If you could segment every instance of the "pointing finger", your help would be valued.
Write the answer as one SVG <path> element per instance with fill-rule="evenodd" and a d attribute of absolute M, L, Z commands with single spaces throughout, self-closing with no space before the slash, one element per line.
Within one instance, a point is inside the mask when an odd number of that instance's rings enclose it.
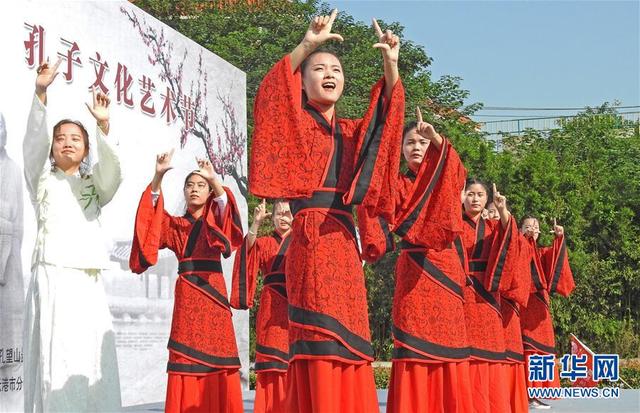
<path fill-rule="evenodd" d="M 423 120 L 420 108 L 421 107 L 417 106 L 416 109 L 417 122 L 422 124 Z"/>
<path fill-rule="evenodd" d="M 58 68 L 62 61 L 62 59 L 60 56 L 54 65 L 52 69 L 54 72 L 57 71 Z"/>
<path fill-rule="evenodd" d="M 376 19 L 374 18 L 373 17 L 372 21 L 374 29 L 378 38 L 381 38 L 383 35 L 383 33 Z"/>
<path fill-rule="evenodd" d="M 328 23 L 330 25 L 332 25 L 335 20 L 338 13 L 338 9 L 336 8 L 337 9 L 333 9 L 329 18 Z"/>

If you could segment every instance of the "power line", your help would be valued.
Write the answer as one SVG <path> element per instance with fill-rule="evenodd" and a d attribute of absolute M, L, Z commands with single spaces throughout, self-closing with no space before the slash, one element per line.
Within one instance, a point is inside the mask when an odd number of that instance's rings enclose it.
<path fill-rule="evenodd" d="M 546 108 L 524 107 L 511 107 L 489 106 L 485 106 L 477 110 L 481 111 L 486 110 L 522 110 L 545 111 L 568 111 L 585 110 L 590 109 L 597 108 L 597 106 L 593 107 L 585 107 L 563 108 Z M 611 106 L 610 109 L 629 109 L 640 108 L 637 104 L 636 106 Z"/>
<path fill-rule="evenodd" d="M 503 120 L 506 122 L 524 121 L 531 120 L 560 119 L 575 118 L 580 115 L 560 115 L 562 116 L 539 117 L 531 117 Z M 640 114 L 640 112 L 631 111 L 629 112 L 605 113 L 598 114 L 594 114 L 594 116 L 606 116 L 613 115 L 613 116 L 629 114 Z M 493 123 L 497 123 L 504 122 L 500 120 L 491 121 L 479 122 L 485 124 Z"/>

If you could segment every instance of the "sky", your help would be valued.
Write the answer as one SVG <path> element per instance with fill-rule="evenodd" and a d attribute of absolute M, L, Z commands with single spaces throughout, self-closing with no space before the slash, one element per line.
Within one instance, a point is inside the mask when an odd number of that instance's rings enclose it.
<path fill-rule="evenodd" d="M 405 37 L 424 47 L 428 55 L 434 59 L 430 68 L 434 80 L 445 74 L 462 77 L 462 87 L 471 93 L 466 103 L 482 102 L 486 107 L 551 108 L 570 108 L 601 105 L 605 102 L 619 101 L 622 106 L 640 106 L 640 1 L 406 1 L 324 0 L 331 6 L 348 13 L 356 19 L 369 23 L 373 16 L 388 22 L 396 21 L 405 27 Z M 576 111 L 482 110 L 473 119 L 484 121 L 500 119 L 504 116 L 550 116 L 572 114 Z M 640 111 L 639 107 L 620 111 Z"/>

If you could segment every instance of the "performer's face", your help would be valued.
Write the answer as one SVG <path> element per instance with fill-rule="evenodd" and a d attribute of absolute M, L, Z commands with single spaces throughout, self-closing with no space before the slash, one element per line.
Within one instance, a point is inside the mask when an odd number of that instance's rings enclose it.
<path fill-rule="evenodd" d="M 487 210 L 487 219 L 494 220 L 499 220 L 500 218 L 498 211 L 493 202 L 489 204 L 488 204 L 486 208 Z"/>
<path fill-rule="evenodd" d="M 479 184 L 473 184 L 466 188 L 465 192 L 464 203 L 463 203 L 465 211 L 473 215 L 481 214 L 487 202 L 487 192 L 483 185 Z"/>
<path fill-rule="evenodd" d="M 404 137 L 403 148 L 403 154 L 405 159 L 408 163 L 409 168 L 414 172 L 417 172 L 429 146 L 429 140 L 418 134 L 415 128 L 407 132 Z"/>
<path fill-rule="evenodd" d="M 540 233 L 539 224 L 538 220 L 535 218 L 528 218 L 523 221 L 521 229 L 521 233 L 526 237 L 531 238 L 536 242 Z"/>
<path fill-rule="evenodd" d="M 86 145 L 85 138 L 80 127 L 72 123 L 66 123 L 59 126 L 54 133 L 53 143 L 51 153 L 57 166 L 64 170 L 75 167 L 79 167 L 82 161 L 88 153 L 88 145 Z"/>
<path fill-rule="evenodd" d="M 288 201 L 279 201 L 274 204 L 273 221 L 274 226 L 279 234 L 283 234 L 290 230 L 292 221 L 293 220 Z"/>
<path fill-rule="evenodd" d="M 206 180 L 201 176 L 197 174 L 192 174 L 186 181 L 184 189 L 184 194 L 188 209 L 198 208 L 204 205 L 209 195 L 210 189 Z"/>
<path fill-rule="evenodd" d="M 302 75 L 303 88 L 309 101 L 322 106 L 330 106 L 335 104 L 342 94 L 344 86 L 344 78 L 341 64 L 337 57 L 329 53 L 318 53 L 309 57 L 309 61 L 306 63 L 304 71 Z"/>

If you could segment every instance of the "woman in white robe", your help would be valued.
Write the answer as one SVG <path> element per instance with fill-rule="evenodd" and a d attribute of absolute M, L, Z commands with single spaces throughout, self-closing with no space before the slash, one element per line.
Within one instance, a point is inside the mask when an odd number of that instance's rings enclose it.
<path fill-rule="evenodd" d="M 99 218 L 101 209 L 112 199 L 121 182 L 121 169 L 112 138 L 107 136 L 109 129 L 109 100 L 106 95 L 94 93 L 93 106 L 86 105 L 98 123 L 96 138 L 98 160 L 92 168 L 88 165 L 89 143 L 87 131 L 79 122 L 64 119 L 54 127 L 52 137 L 48 128 L 46 112 L 47 88 L 57 75 L 59 60 L 52 68 L 46 63 L 39 67 L 35 93 L 23 146 L 25 179 L 37 220 L 37 234 L 31 269 L 32 274 L 26 298 L 24 337 L 24 404 L 26 412 L 118 411 L 121 406 L 121 401 L 114 331 L 100 272 L 110 266 L 102 235 Z"/>

